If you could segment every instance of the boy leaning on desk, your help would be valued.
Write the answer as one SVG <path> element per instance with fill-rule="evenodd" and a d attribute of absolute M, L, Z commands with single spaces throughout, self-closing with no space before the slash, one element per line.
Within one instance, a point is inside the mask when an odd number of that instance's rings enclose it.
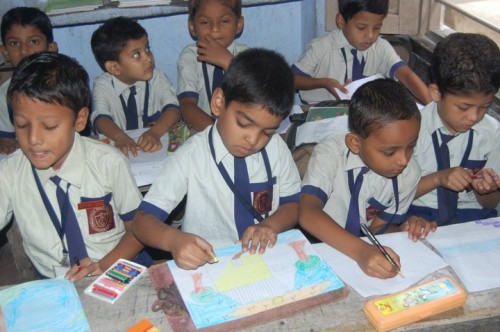
<path fill-rule="evenodd" d="M 220 87 L 215 89 L 211 102 L 212 111 L 217 117 L 215 124 L 189 138 L 173 155 L 166 159 L 163 170 L 151 187 L 137 211 L 133 224 L 134 233 L 140 241 L 147 245 L 171 252 L 178 267 L 189 269 L 217 261 L 213 248 L 229 245 L 241 240 L 243 251 L 248 251 L 252 254 L 262 253 L 276 243 L 278 233 L 292 228 L 297 222 L 297 209 L 300 187 L 299 174 L 286 144 L 275 132 L 283 119 L 290 113 L 294 99 L 293 73 L 282 56 L 272 51 L 261 49 L 247 49 L 234 57 Z M 175 229 L 163 222 L 187 193 L 187 199 L 182 230 Z"/>
<path fill-rule="evenodd" d="M 126 157 L 116 149 L 96 140 L 80 136 L 78 132 L 85 128 L 89 114 L 90 92 L 87 72 L 75 60 L 58 53 L 45 52 L 31 55 L 23 59 L 13 74 L 7 95 L 8 101 L 13 111 L 15 129 L 20 148 L 0 162 L 0 228 L 6 227 L 14 214 L 20 231 L 26 253 L 42 278 L 54 277 L 59 268 L 70 269 L 64 277 L 73 281 L 88 275 L 100 274 L 119 258 L 131 259 L 146 266 L 152 264 L 149 255 L 140 253 L 143 247 L 130 231 L 130 222 L 142 198 L 127 164 Z"/>

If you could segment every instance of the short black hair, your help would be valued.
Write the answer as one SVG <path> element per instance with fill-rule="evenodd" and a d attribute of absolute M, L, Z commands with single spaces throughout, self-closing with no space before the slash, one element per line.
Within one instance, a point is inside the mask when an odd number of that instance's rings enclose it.
<path fill-rule="evenodd" d="M 282 55 L 274 51 L 261 48 L 250 48 L 236 55 L 232 61 L 226 73 L 222 82 L 221 87 L 224 93 L 226 106 L 233 101 L 245 104 L 257 104 L 262 105 L 268 108 L 271 114 L 284 118 L 290 113 L 294 100 L 294 78 L 290 67 Z"/>
<path fill-rule="evenodd" d="M 106 71 L 105 64 L 108 61 L 118 61 L 120 53 L 129 41 L 140 39 L 148 35 L 145 29 L 137 22 L 130 18 L 120 16 L 106 20 L 92 35 L 91 40 L 91 45 L 92 51 L 96 60 L 103 71 Z"/>
<path fill-rule="evenodd" d="M 441 94 L 451 93 L 452 94 L 468 94 L 473 93 L 490 94 L 498 92 L 500 84 L 500 53 L 499 48 L 496 43 L 484 35 L 472 33 L 453 33 L 442 40 L 436 45 L 431 62 L 431 81 L 436 84 Z"/>
<path fill-rule="evenodd" d="M 81 109 L 90 105 L 90 98 L 89 77 L 85 69 L 74 59 L 60 53 L 46 52 L 37 53 L 30 55 L 23 59 L 13 73 L 7 93 L 7 100 L 10 105 L 14 94 L 19 94 L 42 101 L 46 103 L 57 104 L 73 110 L 75 119 Z"/>
<path fill-rule="evenodd" d="M 387 124 L 395 121 L 415 118 L 420 121 L 421 115 L 412 97 L 406 89 L 399 83 L 391 79 L 378 79 L 364 84 L 355 91 L 350 101 L 348 116 L 349 131 L 357 134 L 363 138 L 367 138 L 370 134 Z"/>
<path fill-rule="evenodd" d="M 339 0 L 338 3 L 339 8 L 339 12 L 343 17 L 345 22 L 348 22 L 353 16 L 362 11 L 365 11 L 373 14 L 382 15 L 386 16 L 388 12 L 389 6 L 389 0 Z"/>
<path fill-rule="evenodd" d="M 52 43 L 54 41 L 53 36 L 53 26 L 48 16 L 44 12 L 37 8 L 33 7 L 15 7 L 6 12 L 3 16 L 0 28 L 2 44 L 5 45 L 6 43 L 5 37 L 13 25 L 30 26 L 34 26 L 39 29 L 46 38 L 48 43 Z"/>
<path fill-rule="evenodd" d="M 238 20 L 241 16 L 241 12 L 242 2 L 241 0 L 219 0 L 221 4 L 228 7 L 232 10 Z M 189 0 L 188 7 L 188 20 L 193 21 L 196 15 L 197 11 L 201 5 L 205 0 Z"/>

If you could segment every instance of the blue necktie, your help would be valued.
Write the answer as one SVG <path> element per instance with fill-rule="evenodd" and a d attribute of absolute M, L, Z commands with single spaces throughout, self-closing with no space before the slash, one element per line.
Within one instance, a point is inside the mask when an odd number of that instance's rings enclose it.
<path fill-rule="evenodd" d="M 71 263 L 76 256 L 80 260 L 88 256 L 82 234 L 77 221 L 76 216 L 71 206 L 69 198 L 69 183 L 66 193 L 60 185 L 61 179 L 59 176 L 54 176 L 49 179 L 57 186 L 56 194 L 61 214 L 61 226 L 66 237 L 70 261 Z"/>
<path fill-rule="evenodd" d="M 355 49 L 351 49 L 351 52 L 353 56 L 352 78 L 352 82 L 363 78 L 363 73 L 365 65 L 365 62 L 363 54 L 361 64 L 359 61 L 357 55 L 357 50 Z"/>
<path fill-rule="evenodd" d="M 136 93 L 136 89 L 135 85 L 130 87 L 129 95 L 127 103 L 126 122 L 126 130 L 129 130 L 138 129 L 138 113 L 136 101 L 135 97 Z"/>
<path fill-rule="evenodd" d="M 354 187 L 351 191 L 351 196 L 345 229 L 357 237 L 361 236 L 360 235 L 360 221 L 359 200 L 359 196 L 360 190 L 362 186 L 364 175 L 370 170 L 366 167 L 362 167 L 355 180 Z"/>
<path fill-rule="evenodd" d="M 234 182 L 236 190 L 243 194 L 245 200 L 250 203 L 252 202 L 250 193 L 248 172 L 246 163 L 245 158 L 234 157 Z M 255 224 L 254 219 L 252 215 L 244 205 L 239 200 L 235 194 L 234 201 L 235 220 L 238 233 L 240 239 L 245 231 L 248 227 Z"/>
<path fill-rule="evenodd" d="M 458 193 L 443 187 L 438 187 L 437 190 L 438 205 L 438 209 L 439 221 L 440 225 L 452 223 L 456 220 L 456 216 L 458 201 Z M 442 142 L 439 149 L 440 153 L 441 163 L 441 168 L 437 169 L 440 170 L 450 168 L 450 160 L 449 149 L 447 145 L 449 141 L 455 137 L 451 135 L 447 135 L 440 132 L 440 136 Z"/>
<path fill-rule="evenodd" d="M 220 67 L 214 66 L 213 78 L 212 83 L 212 94 L 216 88 L 220 86 L 223 80 L 224 76 L 224 71 Z"/>

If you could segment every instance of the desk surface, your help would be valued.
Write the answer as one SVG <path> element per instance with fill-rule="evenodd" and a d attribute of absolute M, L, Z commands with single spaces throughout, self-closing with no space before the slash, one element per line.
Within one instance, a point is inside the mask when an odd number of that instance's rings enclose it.
<path fill-rule="evenodd" d="M 162 312 L 152 312 L 151 307 L 157 296 L 147 273 L 113 305 L 98 300 L 94 298 L 83 294 L 84 290 L 95 278 L 87 278 L 77 282 L 76 286 L 92 331 L 124 331 L 143 319 L 148 319 L 162 331 L 171 331 L 166 315 Z M 244 331 L 321 331 L 325 329 L 339 331 L 375 331 L 370 323 L 365 319 L 362 309 L 367 299 L 362 297 L 347 285 L 349 293 L 347 297 L 339 301 L 322 305 L 294 315 L 250 328 Z M 494 325 L 500 324 L 500 287 L 492 290 L 468 294 L 469 298 L 464 306 L 435 316 L 427 320 L 409 325 L 398 330 L 403 331 L 427 330 L 432 327 L 433 331 L 476 331 L 480 330 L 491 331 Z M 457 278 L 449 267 L 432 274 L 422 281 L 429 281 L 439 277 L 451 275 Z"/>

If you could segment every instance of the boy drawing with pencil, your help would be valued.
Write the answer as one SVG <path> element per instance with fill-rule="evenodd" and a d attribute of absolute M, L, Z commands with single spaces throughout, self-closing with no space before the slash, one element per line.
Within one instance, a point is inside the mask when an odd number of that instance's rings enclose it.
<path fill-rule="evenodd" d="M 58 53 L 45 52 L 25 57 L 13 73 L 7 96 L 13 111 L 15 129 L 20 148 L 0 163 L 0 228 L 6 227 L 14 214 L 20 231 L 26 253 L 42 277 L 54 277 L 58 267 L 67 268 L 66 278 L 73 281 L 85 276 L 100 274 L 119 258 L 134 259 L 139 263 L 149 265 L 152 259 L 147 255 L 138 255 L 143 247 L 130 231 L 130 224 L 126 221 L 131 220 L 141 200 L 141 195 L 132 176 L 125 156 L 114 148 L 95 140 L 80 136 L 78 132 L 85 128 L 89 114 L 90 90 L 88 86 L 88 75 L 83 67 L 67 56 Z"/>
<path fill-rule="evenodd" d="M 389 0 L 338 0 L 339 12 L 336 17 L 336 21 L 338 28 L 327 35 L 319 37 L 311 41 L 306 50 L 292 67 L 295 74 L 295 83 L 303 101 L 311 104 L 336 98 L 335 88 L 347 94 L 346 85 L 353 81 L 379 73 L 389 78 L 397 79 L 406 86 L 413 95 L 425 105 L 431 100 L 427 87 L 424 83 L 397 54 L 388 41 L 379 37 L 383 22 L 388 12 Z"/>
<path fill-rule="evenodd" d="M 170 157 L 166 161 L 164 169 L 153 184 L 141 204 L 134 220 L 134 233 L 142 243 L 171 252 L 176 263 L 180 268 L 193 269 L 206 263 L 216 262 L 213 249 L 241 241 L 243 252 L 262 253 L 276 243 L 278 233 L 292 228 L 297 222 L 297 205 L 300 188 L 300 178 L 291 154 L 284 141 L 275 132 L 281 122 L 290 112 L 294 100 L 293 74 L 283 57 L 275 52 L 262 49 L 248 49 L 237 55 L 233 60 L 220 87 L 215 90 L 211 103 L 212 111 L 217 117 L 215 124 L 194 135 Z M 162 222 L 183 198 L 187 194 L 186 208 L 181 231 Z"/>
<path fill-rule="evenodd" d="M 52 25 L 50 19 L 44 12 L 37 8 L 27 7 L 15 7 L 6 12 L 3 16 L 0 29 L 2 45 L 0 45 L 0 51 L 6 60 L 10 61 L 12 67 L 16 68 L 23 58 L 29 55 L 37 52 L 48 51 L 57 52 L 58 48 L 56 43 L 53 38 Z M 19 146 L 15 137 L 15 133 L 12 116 L 12 110 L 8 108 L 6 96 L 10 80 L 9 78 L 0 87 L 0 153 L 7 154 L 14 152 Z"/>
<path fill-rule="evenodd" d="M 420 175 L 419 167 L 411 158 L 417 139 L 420 126 L 420 113 L 411 97 L 399 83 L 389 79 L 380 79 L 362 85 L 354 94 L 349 107 L 348 120 L 350 132 L 344 135 L 332 135 L 320 142 L 314 149 L 303 181 L 299 206 L 299 223 L 309 233 L 355 260 L 363 271 L 370 276 L 381 278 L 395 277 L 400 267 L 399 258 L 391 248 L 385 249 L 398 266 L 393 265 L 382 255 L 377 247 L 371 245 L 358 238 L 361 234 L 361 225 L 369 226 L 372 233 L 379 233 L 397 231 L 407 231 L 409 238 L 415 241 L 424 237 L 436 228 L 435 224 L 415 217 L 406 220 L 406 213 L 414 196 Z"/>
<path fill-rule="evenodd" d="M 480 34 L 454 33 L 445 38 L 436 45 L 431 62 L 431 80 L 430 89 L 433 101 L 422 110 L 422 124 L 415 152 L 415 159 L 422 170 L 422 178 L 418 186 L 415 200 L 409 212 L 429 220 L 435 220 L 441 225 L 478 220 L 497 216 L 497 208 L 500 201 L 500 161 L 498 157 L 500 153 L 500 126 L 498 120 L 486 113 L 493 103 L 500 84 L 500 51 L 497 45 L 489 38 Z"/>

